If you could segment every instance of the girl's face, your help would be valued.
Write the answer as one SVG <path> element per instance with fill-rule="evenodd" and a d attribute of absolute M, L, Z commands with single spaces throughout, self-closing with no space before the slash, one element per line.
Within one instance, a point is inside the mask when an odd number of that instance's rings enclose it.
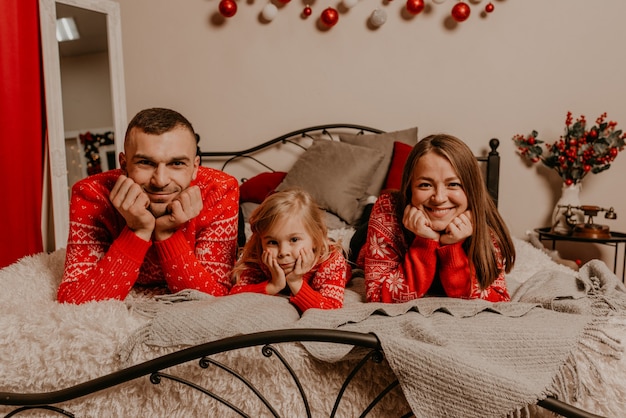
<path fill-rule="evenodd" d="M 412 194 L 411 205 L 423 211 L 430 221 L 432 229 L 436 231 L 444 231 L 452 220 L 467 210 L 468 206 L 467 196 L 457 174 L 447 159 L 433 152 L 428 152 L 419 158 L 414 171 L 411 186 Z"/>
<path fill-rule="evenodd" d="M 313 250 L 313 240 L 299 216 L 287 216 L 282 219 L 278 220 L 261 238 L 262 247 L 264 251 L 269 251 L 273 257 L 277 260 L 280 266 L 286 274 L 290 273 L 293 269 L 296 261 L 300 254 L 301 249 Z"/>

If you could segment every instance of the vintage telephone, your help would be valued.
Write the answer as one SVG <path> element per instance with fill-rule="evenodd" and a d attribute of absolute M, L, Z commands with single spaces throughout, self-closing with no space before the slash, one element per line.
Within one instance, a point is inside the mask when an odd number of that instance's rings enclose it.
<path fill-rule="evenodd" d="M 598 206 L 588 205 L 575 206 L 569 205 L 559 205 L 558 208 L 564 208 L 565 210 L 563 214 L 568 225 L 572 230 L 572 236 L 582 238 L 603 239 L 607 239 L 611 237 L 609 227 L 606 225 L 598 224 L 594 223 L 593 217 L 598 215 L 599 212 L 605 212 L 605 219 L 616 219 L 617 215 L 613 207 L 606 209 Z M 578 223 L 577 217 L 574 211 L 582 211 L 587 220 L 583 223 Z"/>

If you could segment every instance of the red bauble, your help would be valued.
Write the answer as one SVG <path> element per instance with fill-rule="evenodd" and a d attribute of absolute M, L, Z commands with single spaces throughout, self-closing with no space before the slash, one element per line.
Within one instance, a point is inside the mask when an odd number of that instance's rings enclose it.
<path fill-rule="evenodd" d="M 304 9 L 302 13 L 306 17 L 310 16 L 312 14 L 312 10 L 310 6 L 307 5 Z"/>
<path fill-rule="evenodd" d="M 329 7 L 323 11 L 321 15 L 321 20 L 326 26 L 331 27 L 335 25 L 338 21 L 339 15 L 336 9 Z"/>
<path fill-rule="evenodd" d="M 488 3 L 485 7 L 485 12 L 490 13 L 494 11 L 494 7 L 493 3 Z"/>
<path fill-rule="evenodd" d="M 423 10 L 425 6 L 424 0 L 407 0 L 406 5 L 406 10 L 410 13 L 414 15 L 416 15 L 423 11 Z"/>
<path fill-rule="evenodd" d="M 229 18 L 235 15 L 237 11 L 237 5 L 235 1 L 231 0 L 221 0 L 219 4 L 219 10 L 221 14 L 225 17 Z"/>
<path fill-rule="evenodd" d="M 459 2 L 453 6 L 451 13 L 452 17 L 458 22 L 462 22 L 466 20 L 469 16 L 471 11 L 469 5 L 463 2 Z"/>

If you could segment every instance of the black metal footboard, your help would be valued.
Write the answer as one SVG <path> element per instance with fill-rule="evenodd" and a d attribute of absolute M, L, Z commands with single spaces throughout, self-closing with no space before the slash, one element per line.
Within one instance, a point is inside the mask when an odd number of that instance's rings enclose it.
<path fill-rule="evenodd" d="M 334 418 L 339 410 L 345 390 L 358 375 L 359 370 L 369 361 L 380 363 L 384 358 L 377 338 L 370 334 L 323 329 L 292 329 L 262 332 L 232 337 L 183 349 L 68 388 L 46 393 L 14 393 L 0 392 L 0 405 L 20 406 L 5 416 L 10 417 L 34 409 L 42 409 L 73 418 L 75 413 L 53 405 L 73 400 L 146 376 L 156 385 L 166 380 L 173 381 L 209 396 L 243 417 L 251 416 L 208 388 L 202 387 L 182 377 L 163 372 L 163 370 L 192 361 L 198 361 L 200 367 L 205 368 L 212 366 L 218 367 L 246 385 L 249 389 L 267 408 L 267 416 L 281 416 L 258 389 L 243 376 L 228 366 L 212 359 L 212 355 L 250 347 L 261 346 L 261 352 L 266 357 L 276 356 L 292 378 L 299 392 L 307 417 L 312 417 L 306 388 L 301 384 L 295 369 L 281 354 L 275 344 L 291 342 L 324 342 L 351 345 L 368 349 L 346 378 L 336 396 L 333 409 L 330 416 Z M 392 381 L 370 404 L 363 412 L 361 416 L 365 416 L 392 390 L 398 386 L 398 381 Z M 403 417 L 413 416 L 409 410 Z"/>
<path fill-rule="evenodd" d="M 75 417 L 74 413 L 55 405 L 87 396 L 106 389 L 117 387 L 132 380 L 147 377 L 155 385 L 161 385 L 165 380 L 175 382 L 212 398 L 240 416 L 245 417 L 251 416 L 236 405 L 232 404 L 209 388 L 203 387 L 182 377 L 164 372 L 168 368 L 196 360 L 200 368 L 218 367 L 246 386 L 263 404 L 268 411 L 263 416 L 281 417 L 279 413 L 255 385 L 230 367 L 215 360 L 209 356 L 245 348 L 260 346 L 264 357 L 277 357 L 292 378 L 308 417 L 312 416 L 306 388 L 302 385 L 294 367 L 284 358 L 275 344 L 294 342 L 323 342 L 350 345 L 366 349 L 356 364 L 347 375 L 335 397 L 330 417 L 336 416 L 340 408 L 346 390 L 358 375 L 363 366 L 370 362 L 380 363 L 384 358 L 380 343 L 375 335 L 355 332 L 325 329 L 291 329 L 287 330 L 268 331 L 231 337 L 216 341 L 194 346 L 171 353 L 68 388 L 46 393 L 16 393 L 0 392 L 0 405 L 16 406 L 16 408 L 5 416 L 10 417 L 36 409 L 44 410 L 68 417 Z M 588 418 L 599 417 L 552 398 L 548 398 L 537 403 L 542 407 L 567 417 L 578 418 Z M 378 403 L 393 390 L 399 390 L 398 380 L 393 380 L 380 392 L 362 412 L 360 416 L 366 417 Z M 411 411 L 397 413 L 397 416 L 407 417 L 414 416 Z M 89 411 L 81 411 L 81 414 L 89 415 Z"/>

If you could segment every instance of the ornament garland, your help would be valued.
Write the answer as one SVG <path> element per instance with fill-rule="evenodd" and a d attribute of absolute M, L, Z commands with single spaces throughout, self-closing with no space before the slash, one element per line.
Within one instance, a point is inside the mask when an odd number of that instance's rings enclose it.
<path fill-rule="evenodd" d="M 471 9 L 469 1 L 457 0 L 450 11 L 450 17 L 459 23 L 466 21 L 471 15 Z M 337 8 L 331 7 L 327 7 L 319 14 L 319 21 L 327 28 L 331 28 L 338 23 L 340 13 Z M 267 22 L 271 22 L 279 13 L 278 7 L 272 1 L 278 2 L 282 5 L 288 4 L 291 0 L 270 0 L 264 7 L 261 12 L 261 17 Z M 226 18 L 232 18 L 237 12 L 237 2 L 234 0 L 220 0 L 218 7 L 220 14 Z M 419 15 L 426 7 L 425 0 L 407 0 L 403 7 L 410 15 Z M 383 25 L 387 19 L 387 14 L 384 9 L 376 8 L 370 15 L 369 22 L 372 26 L 377 28 Z M 360 0 L 342 0 L 343 7 L 348 10 L 356 6 Z M 301 14 L 301 18 L 306 19 L 314 13 L 311 5 L 307 4 Z M 490 1 L 484 6 L 483 16 L 492 13 L 495 9 L 494 4 Z M 442 4 L 447 0 L 431 0 L 436 4 Z M 474 7 L 483 0 L 475 0 L 471 2 Z M 393 0 L 388 0 L 389 4 Z"/>

